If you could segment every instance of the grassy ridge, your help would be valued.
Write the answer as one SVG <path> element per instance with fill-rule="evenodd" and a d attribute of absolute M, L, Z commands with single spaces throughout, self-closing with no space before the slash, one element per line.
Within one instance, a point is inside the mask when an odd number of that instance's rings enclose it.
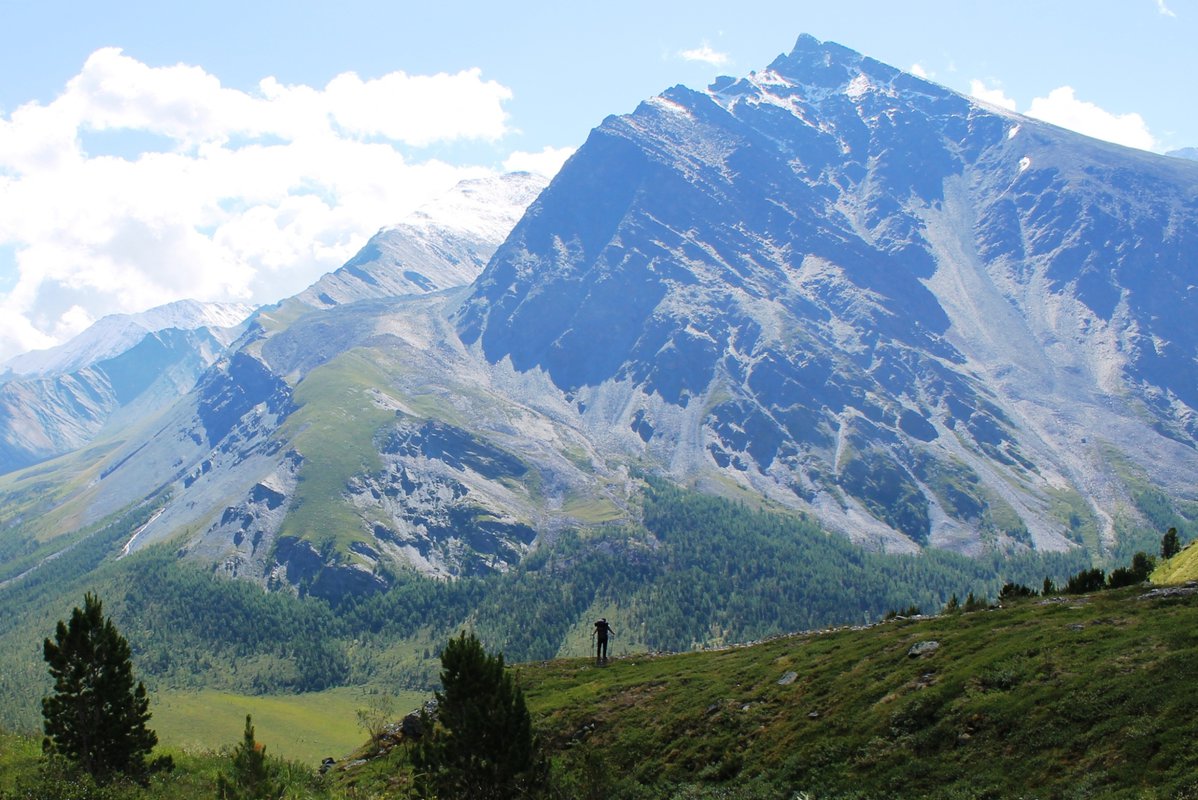
<path fill-rule="evenodd" d="M 686 786 L 759 788 L 764 796 L 787 796 L 799 789 L 817 797 L 1179 797 L 1198 793 L 1198 699 L 1191 690 L 1198 675 L 1198 602 L 1193 595 L 1143 600 L 1144 588 L 1029 601 L 999 610 L 893 622 L 865 629 L 787 637 L 750 647 L 656 658 L 628 657 L 603 668 L 577 659 L 521 668 L 520 676 L 541 731 L 563 766 L 606 776 L 608 797 L 663 797 Z M 910 656 L 912 645 L 933 641 L 939 645 L 929 656 Z"/>
<path fill-rule="evenodd" d="M 309 373 L 296 389 L 294 398 L 299 408 L 285 423 L 279 436 L 304 455 L 295 497 L 281 534 L 313 542 L 320 549 L 331 548 L 351 558 L 350 545 L 365 536 L 361 520 L 343 498 L 346 480 L 351 476 L 376 471 L 382 465 L 372 440 L 379 429 L 395 418 L 394 413 L 375 404 L 371 394 L 372 387 L 387 386 L 386 376 L 367 351 L 351 350 Z"/>
<path fill-rule="evenodd" d="M 1158 564 L 1151 576 L 1152 583 L 1163 585 L 1178 584 L 1193 580 L 1198 580 L 1198 548 L 1191 543 L 1175 556 Z"/>
<path fill-rule="evenodd" d="M 564 659 L 515 666 L 540 736 L 553 761 L 551 797 L 738 799 L 792 797 L 801 792 L 820 798 L 1172 798 L 1198 795 L 1198 697 L 1191 691 L 1198 674 L 1198 593 L 1151 594 L 1145 586 L 1088 595 L 1034 598 L 996 609 L 788 636 L 749 646 L 664 656 L 629 655 L 600 668 L 589 659 Z M 345 763 L 317 785 L 297 772 L 295 797 L 402 797 L 407 753 L 402 745 L 366 764 Z M 186 754 L 178 773 L 143 793 L 133 789 L 120 797 L 208 797 L 220 758 Z M 33 768 L 37 755 L 27 739 L 0 738 L 0 791 Z M 279 745 L 259 722 L 260 739 L 274 753 Z M 326 695 L 315 702 L 341 703 L 346 699 Z M 335 713 L 313 706 L 302 714 Z"/>

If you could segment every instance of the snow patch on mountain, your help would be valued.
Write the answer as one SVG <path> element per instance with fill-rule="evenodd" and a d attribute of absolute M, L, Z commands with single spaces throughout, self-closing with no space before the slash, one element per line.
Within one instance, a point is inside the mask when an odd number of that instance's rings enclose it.
<path fill-rule="evenodd" d="M 0 372 L 1 377 L 36 376 L 71 373 L 126 352 L 140 342 L 148 334 L 170 329 L 187 330 L 209 329 L 227 344 L 236 336 L 232 332 L 254 312 L 254 306 L 236 303 L 204 303 L 192 300 L 181 300 L 138 313 L 109 315 L 103 318 L 66 343 L 50 348 L 21 354 L 7 361 Z"/>
<path fill-rule="evenodd" d="M 529 172 L 518 172 L 503 175 L 462 181 L 450 191 L 417 210 L 399 224 L 382 230 L 409 229 L 433 235 L 443 229 L 497 243 L 502 241 L 547 183 L 545 177 Z"/>
<path fill-rule="evenodd" d="M 318 308 L 329 308 L 357 301 L 427 293 L 470 284 L 549 180 L 543 176 L 528 172 L 516 172 L 503 175 L 463 181 L 446 194 L 418 210 L 399 223 L 379 230 L 353 258 L 335 272 L 326 275 L 296 297 L 301 303 Z"/>

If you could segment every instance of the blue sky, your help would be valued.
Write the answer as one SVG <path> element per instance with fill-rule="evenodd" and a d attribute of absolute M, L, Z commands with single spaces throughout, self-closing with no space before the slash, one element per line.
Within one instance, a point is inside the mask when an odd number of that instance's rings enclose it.
<path fill-rule="evenodd" d="M 267 303 L 293 293 L 344 261 L 373 233 L 462 178 L 518 167 L 551 171 L 606 115 L 630 112 L 639 101 L 679 82 L 699 89 L 719 74 L 741 75 L 765 66 L 803 33 L 839 43 L 961 91 L 1095 135 L 1158 152 L 1197 144 L 1198 0 L 1076 0 L 983 2 L 704 2 L 500 3 L 316 2 L 73 2 L 0 0 L 0 362 L 20 351 L 60 342 L 107 312 L 133 311 L 183 297 Z"/>

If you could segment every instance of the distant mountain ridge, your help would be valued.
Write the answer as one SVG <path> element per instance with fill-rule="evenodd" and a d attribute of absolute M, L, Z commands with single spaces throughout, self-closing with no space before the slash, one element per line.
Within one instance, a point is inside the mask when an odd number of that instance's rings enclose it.
<path fill-rule="evenodd" d="M 543 192 L 529 178 L 503 178 L 499 195 L 531 202 L 495 203 L 498 215 L 476 228 L 410 222 L 382 231 L 357 257 L 298 297 L 259 312 L 245 333 L 154 426 L 61 475 L 54 498 L 38 498 L 27 475 L 0 485 L 47 539 L 142 503 L 161 506 L 124 546 L 131 550 L 162 541 L 229 574 L 332 598 L 384 589 L 408 569 L 444 578 L 509 571 L 568 532 L 637 522 L 639 474 L 649 472 L 709 492 L 808 514 L 859 543 L 901 553 L 934 546 L 968 554 L 1085 549 L 1096 555 L 1198 520 L 1198 329 L 1181 323 L 1198 313 L 1198 164 L 1110 145 L 974 101 L 842 47 L 805 36 L 766 69 L 698 92 L 679 85 L 600 125 Z M 486 195 L 464 192 L 470 208 L 487 208 Z M 520 217 L 504 241 L 497 220 Z"/>
<path fill-rule="evenodd" d="M 520 171 L 499 176 L 464 181 L 397 224 L 380 230 L 350 261 L 297 296 L 301 302 L 321 309 L 361 299 L 419 294 L 468 284 L 476 278 L 497 246 L 548 181 L 542 176 Z"/>
<path fill-rule="evenodd" d="M 0 376 L 0 474 L 86 446 L 106 428 L 116 428 L 152 417 L 192 388 L 197 378 L 239 334 L 254 307 L 241 304 L 201 303 L 187 299 L 139 313 L 106 316 L 71 340 L 54 348 L 26 353 L 9 360 Z"/>
<path fill-rule="evenodd" d="M 66 343 L 43 350 L 32 351 L 15 356 L 0 366 L 0 380 L 8 374 L 22 376 L 41 376 L 74 372 L 125 352 L 148 334 L 169 329 L 194 330 L 201 328 L 218 329 L 232 329 L 244 322 L 254 310 L 254 306 L 234 303 L 203 303 L 192 300 L 181 300 L 137 313 L 110 315 L 102 318 Z"/>

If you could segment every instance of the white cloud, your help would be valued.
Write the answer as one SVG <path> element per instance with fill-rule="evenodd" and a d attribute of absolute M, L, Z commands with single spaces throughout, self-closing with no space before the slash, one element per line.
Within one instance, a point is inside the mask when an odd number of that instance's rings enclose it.
<path fill-rule="evenodd" d="M 1034 98 L 1023 114 L 1096 138 L 1144 150 L 1158 150 L 1159 143 L 1150 131 L 1144 119 L 1137 113 L 1117 114 L 1107 111 L 1093 103 L 1077 98 L 1072 87 L 1062 86 L 1050 91 L 1047 96 Z M 970 95 L 990 104 L 1013 111 L 1017 110 L 1017 102 L 1006 95 L 1000 87 L 988 88 L 985 82 L 975 79 L 970 81 Z"/>
<path fill-rule="evenodd" d="M 1090 102 L 1078 99 L 1070 86 L 1062 86 L 1051 91 L 1048 96 L 1035 98 L 1026 112 L 1029 116 L 1097 138 L 1139 149 L 1152 150 L 1158 147 L 1156 139 L 1150 132 L 1144 120 L 1138 113 L 1116 114 L 1109 112 Z"/>
<path fill-rule="evenodd" d="M 507 172 L 526 171 L 540 174 L 550 178 L 554 177 L 565 162 L 574 152 L 575 148 L 559 148 L 545 147 L 540 153 L 532 153 L 520 151 L 513 152 L 503 163 L 503 169 Z"/>
<path fill-rule="evenodd" d="M 1166 0 L 1156 0 L 1158 12 L 1162 15 L 1176 18 L 1176 13 L 1171 10 L 1166 4 Z"/>
<path fill-rule="evenodd" d="M 1016 101 L 1006 96 L 1001 88 L 988 88 L 982 81 L 974 79 L 970 83 L 970 95 L 989 104 L 1012 111 L 1016 110 Z"/>
<path fill-rule="evenodd" d="M 930 74 L 919 62 L 911 65 L 909 72 L 917 77 L 924 79 L 930 79 Z"/>
<path fill-rule="evenodd" d="M 269 77 L 252 93 L 223 87 L 217 78 L 194 66 L 150 67 L 112 47 L 96 51 L 52 103 L 27 103 L 0 120 L 0 245 L 15 251 L 16 279 L 0 296 L 0 362 L 20 351 L 52 345 L 104 314 L 139 310 L 181 298 L 272 302 L 300 290 L 321 274 L 340 265 L 380 226 L 392 223 L 461 179 L 490 173 L 488 169 L 411 158 L 411 148 L 463 139 L 494 141 L 510 132 L 503 106 L 512 92 L 473 69 L 450 75 L 413 76 L 398 72 L 367 81 L 349 72 L 334 78 L 323 88 L 284 85 Z M 147 133 L 160 138 L 163 152 L 135 151 L 125 158 L 88 152 L 97 140 L 144 139 Z M 513 154 L 548 168 L 569 153 L 546 150 L 539 154 Z"/>
<path fill-rule="evenodd" d="M 712 49 L 707 42 L 704 42 L 701 47 L 687 50 L 680 51 L 679 56 L 683 59 L 689 61 L 697 61 L 706 63 L 716 67 L 721 67 L 730 63 L 730 57 L 725 53 L 719 52 Z"/>

